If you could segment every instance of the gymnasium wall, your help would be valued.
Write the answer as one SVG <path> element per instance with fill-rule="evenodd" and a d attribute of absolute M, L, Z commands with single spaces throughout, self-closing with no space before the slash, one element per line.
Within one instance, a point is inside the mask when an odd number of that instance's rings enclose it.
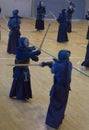
<path fill-rule="evenodd" d="M 19 12 L 20 16 L 25 17 L 31 17 L 31 15 L 32 11 L 31 13 L 32 7 L 32 0 L 0 0 L 0 5 L 2 9 L 2 14 L 3 12 L 4 16 L 11 16 L 12 14 L 12 10 L 15 9 L 19 9 Z"/>
<path fill-rule="evenodd" d="M 36 17 L 36 9 L 38 4 L 40 0 L 0 0 L 0 5 L 2 9 L 2 13 L 6 16 L 10 16 L 13 14 L 11 14 L 13 9 L 19 9 L 20 15 L 20 16 L 25 17 L 29 17 L 27 18 L 34 16 L 32 17 Z M 54 19 L 54 17 L 48 13 L 50 12 L 51 11 L 57 18 L 59 13 L 63 8 L 67 9 L 68 8 L 68 4 L 69 4 L 68 0 L 43 0 L 46 7 L 47 15 L 49 15 L 45 18 L 50 18 Z M 76 7 L 75 9 L 75 13 L 73 15 L 73 19 L 83 19 L 85 15 L 86 10 L 89 8 L 89 0 L 72 0 L 72 2 L 74 2 Z"/>
<path fill-rule="evenodd" d="M 85 12 L 89 7 L 89 0 L 86 0 L 85 3 Z"/>
<path fill-rule="evenodd" d="M 63 8 L 67 9 L 69 4 L 68 0 L 43 0 L 46 7 L 47 13 L 48 14 L 50 10 L 56 17 L 58 17 L 59 13 Z M 84 18 L 85 8 L 85 0 L 73 0 L 72 1 L 75 5 L 76 6 L 75 11 L 73 15 L 73 19 L 83 19 Z M 36 14 L 36 8 L 40 0 L 35 0 L 35 16 Z M 47 17 L 49 18 L 53 18 L 53 16 L 51 15 L 49 16 Z M 89 0 L 86 0 L 87 1 Z"/>

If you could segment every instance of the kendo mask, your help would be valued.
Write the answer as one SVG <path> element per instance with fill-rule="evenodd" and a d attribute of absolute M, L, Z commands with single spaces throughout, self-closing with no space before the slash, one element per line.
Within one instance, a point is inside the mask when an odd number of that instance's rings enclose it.
<path fill-rule="evenodd" d="M 28 41 L 29 43 L 28 38 L 25 37 L 20 37 L 18 41 L 19 42 L 19 46 L 20 48 L 25 48 L 27 46 L 25 45 L 25 40 L 26 42 Z M 28 44 L 30 44 L 28 43 Z M 27 41 L 26 40 L 27 40 Z"/>
<path fill-rule="evenodd" d="M 64 61 L 68 59 L 69 59 L 69 57 L 71 54 L 72 53 L 68 50 L 61 50 L 60 52 L 59 50 L 58 57 L 59 61 Z"/>
<path fill-rule="evenodd" d="M 14 17 L 17 16 L 18 16 L 19 10 L 16 9 L 12 11 L 12 13 Z"/>

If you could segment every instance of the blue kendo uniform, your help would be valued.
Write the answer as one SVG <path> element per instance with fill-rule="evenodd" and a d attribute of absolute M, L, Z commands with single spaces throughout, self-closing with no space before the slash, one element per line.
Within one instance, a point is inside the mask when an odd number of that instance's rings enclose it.
<path fill-rule="evenodd" d="M 62 11 L 62 13 L 60 13 L 58 18 L 57 19 L 58 23 L 60 24 L 59 27 L 58 31 L 57 42 L 59 42 L 63 43 L 68 41 L 67 30 L 67 18 L 66 13 L 64 8 Z"/>
<path fill-rule="evenodd" d="M 44 19 L 46 12 L 45 6 L 41 5 L 41 0 L 37 8 L 37 15 L 35 27 L 37 30 L 37 31 L 44 30 Z"/>
<path fill-rule="evenodd" d="M 1 7 L 0 9 L 0 14 L 1 12 Z"/>
<path fill-rule="evenodd" d="M 72 67 L 72 63 L 69 61 L 70 51 L 65 50 L 61 50 L 60 52 L 59 50 L 58 56 L 58 60 L 57 60 L 53 63 L 50 62 L 50 65 L 48 62 L 48 66 L 51 67 L 51 73 L 54 74 L 54 82 L 50 92 L 50 101 L 47 114 L 46 119 L 46 124 L 53 128 L 57 129 L 60 125 L 61 124 L 63 119 L 64 119 L 65 111 L 68 99 L 69 92 L 70 88 L 71 78 Z M 44 63 L 41 65 L 45 66 Z M 46 64 L 47 66 L 47 63 Z"/>
<path fill-rule="evenodd" d="M 31 82 L 30 77 L 30 72 L 28 67 L 27 65 L 25 66 L 15 66 L 13 69 L 13 80 L 10 92 L 9 97 L 14 98 L 14 97 L 18 99 L 23 100 L 27 99 L 32 98 Z M 16 55 L 15 64 L 29 64 L 30 60 L 31 59 L 35 61 L 38 61 L 39 60 L 38 55 L 40 55 L 41 51 L 40 53 L 40 50 L 33 50 L 36 48 L 32 47 L 25 47 L 24 44 L 24 40 L 27 38 L 21 37 L 23 38 L 19 38 L 19 47 L 17 48 Z"/>
<path fill-rule="evenodd" d="M 86 13 L 85 18 L 89 23 L 89 9 Z M 89 24 L 88 27 L 88 31 L 87 29 L 86 39 L 88 39 L 89 41 Z"/>
<path fill-rule="evenodd" d="M 89 20 L 89 10 L 88 10 L 85 15 L 85 19 L 88 20 Z"/>
<path fill-rule="evenodd" d="M 68 7 L 67 14 L 67 32 L 70 32 L 68 33 L 72 32 L 72 23 L 71 25 L 72 16 L 75 10 L 75 5 L 71 2 L 70 1 L 70 6 Z"/>
<path fill-rule="evenodd" d="M 82 63 L 81 65 L 89 68 L 89 41 L 86 48 L 86 52 L 85 59 Z"/>
<path fill-rule="evenodd" d="M 13 16 L 11 17 L 10 18 L 8 22 L 8 26 L 10 30 L 9 35 L 8 43 L 7 52 L 10 54 L 16 54 L 16 49 L 18 46 L 18 40 L 21 34 L 20 31 L 20 27 L 21 21 L 19 15 L 18 17 L 18 12 L 20 11 L 17 10 L 13 10 L 12 14 L 13 12 Z"/>

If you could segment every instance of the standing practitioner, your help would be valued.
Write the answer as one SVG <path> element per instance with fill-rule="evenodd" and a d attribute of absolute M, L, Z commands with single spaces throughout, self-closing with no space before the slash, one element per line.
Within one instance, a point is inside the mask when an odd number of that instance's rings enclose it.
<path fill-rule="evenodd" d="M 1 6 L 0 8 L 0 14 L 1 12 Z"/>
<path fill-rule="evenodd" d="M 46 12 L 45 6 L 43 5 L 43 1 L 40 1 L 40 2 L 37 8 L 37 15 L 36 19 L 35 28 L 38 30 L 36 31 L 44 30 L 44 19 Z"/>
<path fill-rule="evenodd" d="M 15 63 L 17 66 L 16 65 L 13 69 L 13 80 L 9 96 L 11 98 L 16 98 L 20 100 L 26 100 L 30 98 L 32 98 L 31 82 L 30 76 L 30 72 L 28 66 L 28 65 L 30 61 L 30 59 L 34 60 L 36 62 L 39 60 L 38 55 L 40 55 L 41 51 L 40 53 L 40 50 L 34 50 L 37 49 L 33 46 L 34 47 L 28 47 L 29 45 L 29 41 L 26 37 L 23 37 L 19 38 L 19 47 L 17 48 L 16 55 Z M 19 66 L 16 64 L 21 64 L 23 65 Z"/>
<path fill-rule="evenodd" d="M 75 6 L 71 1 L 67 11 L 67 32 L 71 33 L 72 31 L 72 16 L 75 10 Z"/>
<path fill-rule="evenodd" d="M 47 114 L 46 119 L 46 124 L 51 127 L 57 129 L 58 129 L 58 128 L 61 124 L 63 119 L 64 119 L 66 107 L 68 99 L 69 92 L 70 88 L 71 78 L 72 67 L 72 63 L 69 61 L 70 51 L 66 50 L 61 50 L 60 52 L 59 50 L 58 57 L 58 61 L 57 59 L 54 63 L 52 62 L 45 62 L 41 63 L 40 67 L 41 65 L 42 67 L 46 66 L 49 66 L 51 69 L 51 73 L 54 74 L 54 80 L 53 85 L 50 92 L 50 101 Z"/>
<path fill-rule="evenodd" d="M 86 51 L 85 60 L 82 62 L 81 67 L 82 65 L 82 70 L 85 71 L 88 67 L 89 69 L 89 25 L 88 26 L 88 30 L 87 31 L 86 38 L 88 41 L 87 48 L 86 46 Z M 89 23 L 89 8 L 86 12 L 85 18 L 88 22 L 88 25 Z"/>
<path fill-rule="evenodd" d="M 8 22 L 8 26 L 10 30 L 9 35 L 8 43 L 7 52 L 10 54 L 16 54 L 16 49 L 18 46 L 18 40 L 21 34 L 20 31 L 20 26 L 21 22 L 20 18 L 22 18 L 18 16 L 19 11 L 17 9 L 12 11 L 13 16 L 11 17 L 10 18 Z"/>
<path fill-rule="evenodd" d="M 59 22 L 59 27 L 58 31 L 57 42 L 63 43 L 68 41 L 67 28 L 67 18 L 65 9 L 64 8 L 60 14 L 59 12 L 59 17 L 57 19 L 58 24 Z"/>
<path fill-rule="evenodd" d="M 88 28 L 86 38 L 87 39 L 89 40 L 89 8 L 86 13 L 85 18 L 88 22 Z"/>
<path fill-rule="evenodd" d="M 82 66 L 82 70 L 85 71 L 88 67 L 89 69 L 89 40 L 86 48 L 86 52 L 85 59 L 82 63 L 81 66 Z"/>

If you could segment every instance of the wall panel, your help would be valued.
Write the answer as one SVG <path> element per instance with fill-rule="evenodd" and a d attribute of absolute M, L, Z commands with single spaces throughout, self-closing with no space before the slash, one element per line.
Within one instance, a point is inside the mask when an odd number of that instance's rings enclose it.
<path fill-rule="evenodd" d="M 32 4 L 32 0 L 0 0 L 0 4 L 2 9 L 2 11 L 5 16 L 11 16 L 12 10 L 15 9 L 19 9 L 19 12 L 20 16 L 25 17 L 30 17 L 31 15 L 31 9 L 32 5 L 30 4 Z"/>
<path fill-rule="evenodd" d="M 47 10 L 47 15 L 49 11 L 52 11 L 54 15 L 58 16 L 59 12 L 64 8 L 67 9 L 69 4 L 68 0 L 43 0 Z M 75 9 L 75 13 L 73 15 L 73 19 L 83 19 L 84 18 L 85 6 L 85 0 L 70 0 L 75 3 L 76 7 Z M 40 0 L 35 0 L 35 15 L 36 13 L 36 8 Z M 49 18 L 54 18 L 51 16 L 49 16 Z"/>

